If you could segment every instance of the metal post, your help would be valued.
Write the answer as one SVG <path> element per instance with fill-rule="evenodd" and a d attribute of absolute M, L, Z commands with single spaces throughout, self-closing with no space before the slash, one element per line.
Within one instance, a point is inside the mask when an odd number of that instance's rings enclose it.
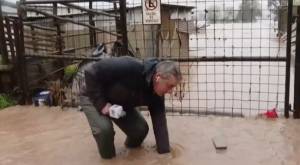
<path fill-rule="evenodd" d="M 25 53 L 24 40 L 24 36 L 23 19 L 26 15 L 25 11 L 20 7 L 20 3 L 18 6 L 18 18 L 15 30 L 18 32 L 13 32 L 17 35 L 15 39 L 16 41 L 17 52 L 18 64 L 20 68 L 19 72 L 21 88 L 22 90 L 22 99 L 21 104 L 26 104 L 28 99 L 28 85 L 26 63 Z M 22 0 L 21 3 L 24 3 L 24 0 Z"/>
<path fill-rule="evenodd" d="M 56 47 L 59 52 L 59 54 L 62 54 L 63 50 L 62 41 L 61 31 L 59 21 L 60 20 L 54 19 L 54 26 L 56 26 L 57 32 L 57 41 L 56 45 L 57 43 Z M 53 15 L 57 16 L 58 12 L 57 11 L 57 3 L 53 3 Z"/>
<path fill-rule="evenodd" d="M 91 47 L 95 47 L 97 43 L 96 40 L 96 34 L 95 29 L 93 29 L 89 28 L 90 38 L 90 45 Z M 91 26 L 95 26 L 95 22 L 93 20 L 94 15 L 95 14 L 91 13 L 89 15 L 89 23 Z M 93 7 L 93 2 L 91 1 L 89 1 L 89 9 L 92 9 Z"/>
<path fill-rule="evenodd" d="M 156 56 L 156 57 L 160 57 L 160 45 L 161 37 L 160 39 L 161 33 L 161 25 L 157 25 L 157 32 L 155 40 L 156 38 L 156 54 L 155 52 Z"/>
<path fill-rule="evenodd" d="M 121 17 L 115 17 L 115 18 L 116 32 L 119 33 L 120 32 L 118 28 L 121 26 L 119 26 L 120 18 Z M 114 9 L 114 10 L 115 13 L 113 14 L 118 15 L 117 7 L 117 3 L 115 0 L 113 3 Z"/>
<path fill-rule="evenodd" d="M 0 39 L 1 37 L 0 42 L 0 52 L 2 56 L 2 63 L 4 64 L 8 64 L 8 54 L 6 44 L 4 27 L 3 20 L 4 20 L 2 14 L 2 7 L 1 0 L 0 1 Z"/>
<path fill-rule="evenodd" d="M 286 71 L 285 88 L 285 101 L 284 112 L 284 116 L 287 118 L 289 118 L 289 112 L 290 108 L 289 103 L 289 96 L 290 74 L 291 50 L 291 37 L 292 19 L 292 14 L 293 0 L 288 0 L 288 13 L 287 34 L 287 42 L 286 57 L 287 55 L 286 62 Z"/>
<path fill-rule="evenodd" d="M 126 17 L 127 13 L 126 4 L 126 0 L 121 0 L 119 1 L 120 9 L 120 26 L 122 37 L 123 48 L 122 52 L 126 54 L 128 53 L 128 45 L 127 28 Z"/>
<path fill-rule="evenodd" d="M 18 85 L 22 90 L 23 86 L 22 82 L 22 78 L 23 77 L 19 76 L 22 72 L 22 69 L 20 63 L 20 38 L 19 34 L 18 19 L 15 19 L 13 23 L 14 36 L 15 48 L 16 54 L 16 58 L 14 62 L 15 63 L 16 71 L 15 76 L 16 74 L 16 80 Z M 24 104 L 23 102 L 22 104 Z"/>
<path fill-rule="evenodd" d="M 296 43 L 295 62 L 295 66 L 294 81 L 294 110 L 293 117 L 296 118 L 300 118 L 300 85 L 299 87 L 300 83 L 300 48 L 300 20 L 298 16 L 297 20 L 297 23 L 296 28 L 297 26 L 296 33 Z M 298 8 L 298 15 L 300 14 L 299 6 Z"/>

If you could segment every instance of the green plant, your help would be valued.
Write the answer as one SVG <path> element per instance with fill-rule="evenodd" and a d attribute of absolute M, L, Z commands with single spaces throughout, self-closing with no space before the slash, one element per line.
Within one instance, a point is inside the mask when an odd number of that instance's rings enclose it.
<path fill-rule="evenodd" d="M 69 66 L 65 67 L 64 72 L 65 77 L 68 79 L 72 77 L 77 73 L 78 69 L 78 64 L 70 64 L 72 65 L 67 65 Z"/>
<path fill-rule="evenodd" d="M 10 106 L 12 106 L 16 104 L 15 100 L 14 100 L 6 94 L 0 94 L 0 110 Z"/>

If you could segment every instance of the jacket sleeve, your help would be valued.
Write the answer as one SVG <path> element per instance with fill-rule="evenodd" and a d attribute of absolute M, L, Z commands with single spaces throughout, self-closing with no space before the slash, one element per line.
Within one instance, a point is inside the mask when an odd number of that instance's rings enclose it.
<path fill-rule="evenodd" d="M 168 135 L 167 122 L 165 112 L 164 98 L 159 97 L 155 97 L 155 98 L 149 106 L 150 113 L 152 121 L 155 138 L 157 146 L 157 152 L 161 154 L 170 152 L 169 136 Z"/>
<path fill-rule="evenodd" d="M 105 106 L 107 101 L 106 100 L 104 96 L 104 88 L 103 81 L 101 81 L 99 77 L 95 76 L 97 75 L 91 73 L 87 71 L 85 71 L 85 76 L 86 90 L 85 92 L 86 94 L 90 99 L 98 111 L 99 111 Z"/>

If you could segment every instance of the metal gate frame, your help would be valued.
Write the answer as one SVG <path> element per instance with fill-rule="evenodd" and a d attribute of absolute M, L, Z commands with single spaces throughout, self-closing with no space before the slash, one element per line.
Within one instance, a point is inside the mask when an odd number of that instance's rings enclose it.
<path fill-rule="evenodd" d="M 286 57 L 223 57 L 201 58 L 173 58 L 171 59 L 180 62 L 216 62 L 239 61 L 270 61 L 285 62 L 286 64 L 285 94 L 284 105 L 284 115 L 287 119 L 289 116 L 289 112 L 291 109 L 289 102 L 290 77 L 290 73 L 291 47 L 291 38 L 293 17 L 292 12 L 293 0 L 288 0 L 288 13 L 287 36 Z M 14 22 L 15 37 L 15 41 L 17 59 L 21 62 L 18 66 L 20 67 L 19 72 L 26 70 L 25 56 L 37 56 L 35 55 L 24 55 L 24 45 L 23 22 L 24 17 L 22 9 L 34 11 L 37 11 L 31 8 L 26 8 L 26 4 L 39 3 L 52 3 L 56 4 L 62 2 L 61 0 L 49 0 L 47 1 L 30 1 L 32 2 L 21 1 L 18 12 L 19 19 Z M 299 67 L 298 66 L 300 53 L 299 49 L 296 49 L 296 59 L 295 84 L 295 88 L 294 117 L 299 119 L 300 115 L 300 111 L 298 103 L 299 98 L 299 90 L 297 86 L 299 83 L 299 77 L 296 76 L 299 71 Z M 59 49 L 60 54 L 44 57 L 47 58 L 56 58 L 76 60 L 81 59 L 96 60 L 92 58 L 80 57 L 71 57 L 63 55 L 62 51 L 63 50 Z M 124 13 L 120 15 L 120 24 L 126 25 L 126 1 L 120 1 L 120 13 Z M 126 26 L 121 26 L 120 31 L 124 45 L 124 49 L 128 51 L 128 45 L 127 30 Z M 21 85 L 24 92 L 24 98 L 28 97 L 28 85 L 26 84 Z M 297 27 L 297 36 L 296 45 L 300 45 L 300 38 L 299 36 L 300 26 Z M 3 31 L 4 33 L 3 20 L 2 15 L 0 15 L 0 32 Z M 65 3 L 80 2 L 77 0 L 64 0 Z M 5 60 L 5 47 L 1 46 L 1 51 Z M 25 72 L 19 75 L 25 76 L 22 82 L 27 82 Z M 91 43 L 95 43 L 94 41 L 94 37 L 91 37 Z M 94 28 L 90 27 L 92 36 Z M 93 26 L 93 22 L 91 21 L 89 26 Z M 5 45 L 1 39 L 1 45 Z M 90 0 L 93 1 L 102 1 L 100 0 Z M 53 14 L 51 17 L 56 18 Z M 297 18 L 298 24 L 299 25 L 299 21 Z M 161 58 L 164 59 L 168 59 L 170 58 Z M 92 10 L 88 11 L 92 13 Z M 48 14 L 40 12 L 42 14 Z M 4 37 L 2 34 L 0 37 Z M 59 31 L 59 28 L 56 29 Z"/>

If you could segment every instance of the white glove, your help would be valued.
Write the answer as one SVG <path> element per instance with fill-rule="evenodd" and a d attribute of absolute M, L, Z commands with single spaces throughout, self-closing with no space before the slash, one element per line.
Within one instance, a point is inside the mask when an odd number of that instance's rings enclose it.
<path fill-rule="evenodd" d="M 124 111 L 122 106 L 114 104 L 115 105 L 112 105 L 109 109 L 109 116 L 113 118 L 120 119 L 118 118 L 122 117 L 126 115 L 126 112 Z"/>

